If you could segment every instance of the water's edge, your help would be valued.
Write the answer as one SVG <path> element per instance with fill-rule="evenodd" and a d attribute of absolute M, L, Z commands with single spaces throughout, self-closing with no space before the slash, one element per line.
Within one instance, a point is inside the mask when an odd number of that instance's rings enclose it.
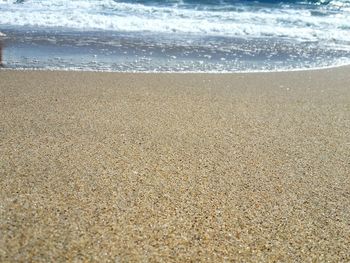
<path fill-rule="evenodd" d="M 1 39 L 3 63 L 5 67 L 13 69 L 38 69 L 122 72 L 214 72 L 212 73 L 288 71 L 336 67 L 350 64 L 350 51 L 346 49 L 334 49 L 328 46 L 323 46 L 316 42 L 297 42 L 290 39 L 260 38 L 209 37 L 187 36 L 185 40 L 180 36 L 174 36 L 167 34 L 141 34 L 112 32 L 73 32 L 26 30 L 21 31 L 8 29 L 3 31 L 7 36 Z"/>

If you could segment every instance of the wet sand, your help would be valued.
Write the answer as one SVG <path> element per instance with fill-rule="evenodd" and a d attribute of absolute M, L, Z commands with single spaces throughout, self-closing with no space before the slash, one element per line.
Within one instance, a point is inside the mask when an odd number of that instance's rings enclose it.
<path fill-rule="evenodd" d="M 105 73 L 0 71 L 0 262 L 24 261 L 47 262 L 51 261 L 172 262 L 205 261 L 210 262 L 231 261 L 254 262 L 350 262 L 350 67 L 301 72 L 247 74 L 129 74 Z"/>

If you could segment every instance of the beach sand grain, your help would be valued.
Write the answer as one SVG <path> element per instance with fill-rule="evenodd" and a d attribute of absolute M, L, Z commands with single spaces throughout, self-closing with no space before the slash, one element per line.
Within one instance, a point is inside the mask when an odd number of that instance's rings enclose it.
<path fill-rule="evenodd" d="M 350 259 L 350 69 L 346 67 L 326 70 L 274 73 L 234 74 L 135 74 L 82 72 L 0 71 L 0 261 L 113 261 L 117 262 L 154 261 L 178 262 L 197 261 L 217 262 L 226 260 L 252 262 L 346 262 Z"/>

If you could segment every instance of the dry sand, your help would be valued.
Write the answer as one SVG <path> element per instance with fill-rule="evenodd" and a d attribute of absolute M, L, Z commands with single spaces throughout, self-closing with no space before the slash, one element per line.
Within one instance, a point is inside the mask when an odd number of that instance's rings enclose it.
<path fill-rule="evenodd" d="M 258 74 L 139 74 L 0 71 L 0 261 L 101 261 L 122 262 L 126 261 L 179 262 L 195 261 L 290 262 L 350 262 L 350 69 L 346 67 L 337 69 L 301 72 Z"/>

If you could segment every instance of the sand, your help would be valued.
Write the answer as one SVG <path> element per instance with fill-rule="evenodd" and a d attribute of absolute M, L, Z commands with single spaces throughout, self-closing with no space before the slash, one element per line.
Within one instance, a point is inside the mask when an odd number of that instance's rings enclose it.
<path fill-rule="evenodd" d="M 60 72 L 0 71 L 0 262 L 22 261 L 45 262 L 79 261 L 116 262 L 199 262 L 239 261 L 244 262 L 350 262 L 350 67 L 300 72 L 245 74 L 135 74 Z"/>

